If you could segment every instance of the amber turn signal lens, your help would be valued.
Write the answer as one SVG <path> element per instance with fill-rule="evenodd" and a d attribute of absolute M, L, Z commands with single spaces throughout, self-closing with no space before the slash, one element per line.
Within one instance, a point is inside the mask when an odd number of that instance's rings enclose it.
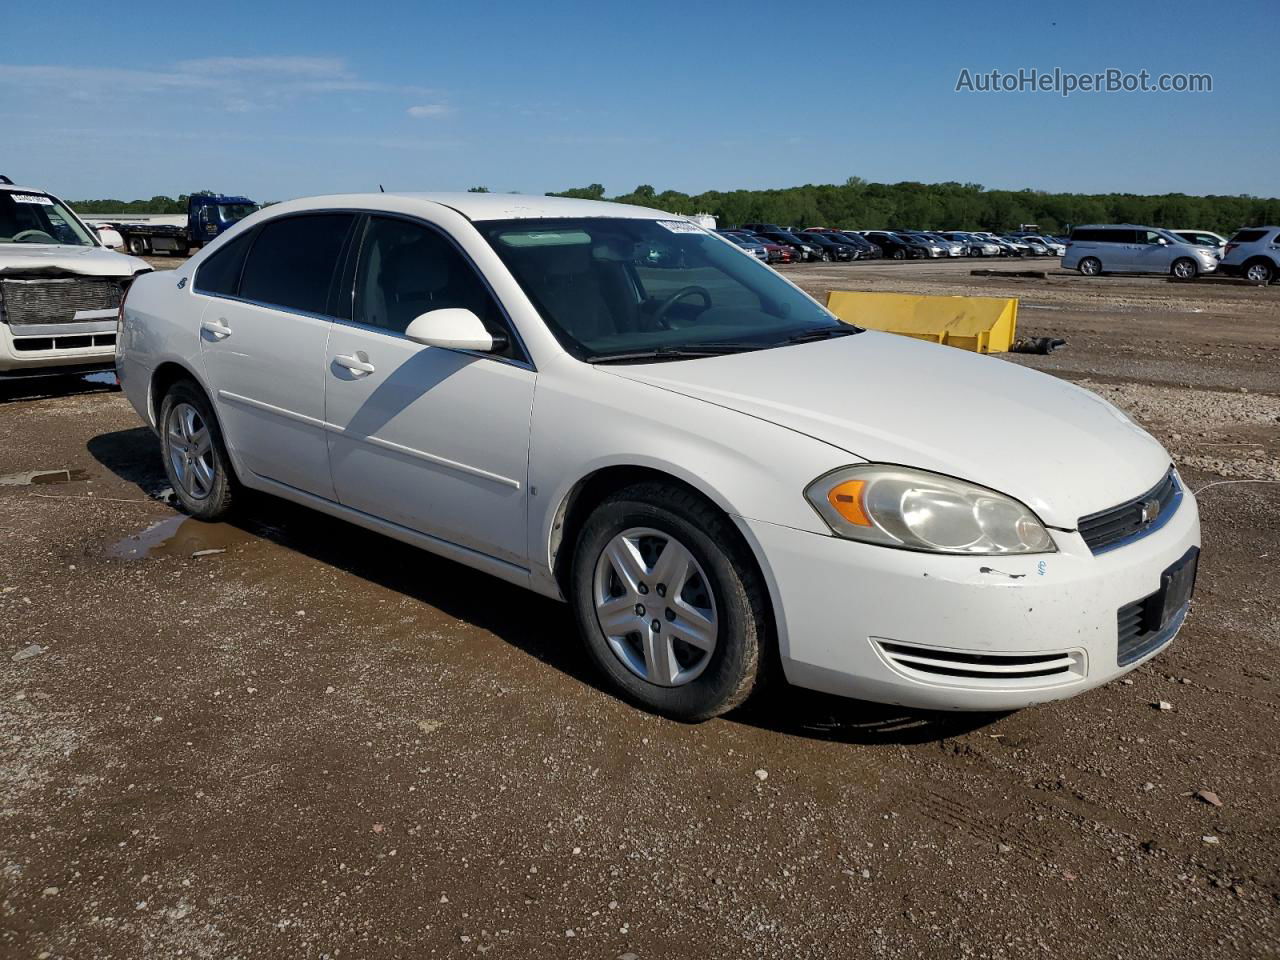
<path fill-rule="evenodd" d="M 832 488 L 828 494 L 828 499 L 831 505 L 845 520 L 854 525 L 872 527 L 872 523 L 864 511 L 862 504 L 862 496 L 866 481 L 860 480 L 848 480 Z"/>

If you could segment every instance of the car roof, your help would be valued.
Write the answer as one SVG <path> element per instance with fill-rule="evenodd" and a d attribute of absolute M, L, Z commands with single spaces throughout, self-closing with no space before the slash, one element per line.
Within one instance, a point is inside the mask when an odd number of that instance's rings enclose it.
<path fill-rule="evenodd" d="M 48 191 L 38 187 L 0 183 L 0 191 L 23 193 L 29 193 L 48 194 Z"/>
<path fill-rule="evenodd" d="M 573 198 L 512 194 L 457 192 L 386 192 L 377 193 L 340 194 L 302 198 L 286 202 L 267 209 L 274 212 L 332 209 L 345 206 L 377 210 L 388 200 L 446 206 L 473 221 L 518 219 L 597 218 L 660 219 L 687 219 L 676 214 L 634 205 Z"/>
<path fill-rule="evenodd" d="M 1141 229 L 1151 229 L 1149 230 L 1164 229 L 1146 225 L 1130 223 L 1105 223 L 1101 224 L 1083 224 L 1077 225 L 1072 229 L 1099 229 L 1118 228 Z"/>

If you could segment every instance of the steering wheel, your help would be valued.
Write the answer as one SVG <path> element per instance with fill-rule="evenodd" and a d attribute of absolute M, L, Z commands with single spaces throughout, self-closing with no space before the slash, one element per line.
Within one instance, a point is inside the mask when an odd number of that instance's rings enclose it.
<path fill-rule="evenodd" d="M 687 296 L 696 295 L 702 299 L 704 304 L 703 310 L 710 308 L 712 304 L 711 294 L 704 287 L 697 285 L 689 285 L 679 289 L 666 298 L 656 310 L 653 317 L 655 325 L 662 327 L 666 326 L 663 322 L 666 314 L 676 303 Z"/>
<path fill-rule="evenodd" d="M 26 237 L 35 236 L 46 238 L 49 243 L 57 243 L 56 239 L 51 235 L 44 231 L 37 229 L 27 229 L 15 234 L 11 239 L 12 242 L 24 242 Z"/>

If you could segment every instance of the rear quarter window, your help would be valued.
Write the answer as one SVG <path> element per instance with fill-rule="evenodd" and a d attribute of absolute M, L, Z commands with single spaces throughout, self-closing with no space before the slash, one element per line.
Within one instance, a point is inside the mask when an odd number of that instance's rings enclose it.
<path fill-rule="evenodd" d="M 1253 243 L 1263 239 L 1268 234 L 1266 230 L 1251 229 L 1237 231 L 1231 238 L 1230 242 L 1236 244 Z"/>
<path fill-rule="evenodd" d="M 252 240 L 252 234 L 245 234 L 228 243 L 209 256 L 198 268 L 194 280 L 194 289 L 198 292 L 212 295 L 233 296 L 237 294 L 243 265 Z"/>

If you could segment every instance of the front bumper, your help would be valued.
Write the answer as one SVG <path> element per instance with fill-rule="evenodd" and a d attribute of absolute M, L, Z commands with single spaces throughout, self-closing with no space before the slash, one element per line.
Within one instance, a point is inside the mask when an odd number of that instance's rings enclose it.
<path fill-rule="evenodd" d="M 15 326 L 0 322 L 0 376 L 14 376 L 56 368 L 82 368 L 87 371 L 111 368 L 114 364 L 116 321 L 96 319 L 77 323 Z"/>
<path fill-rule="evenodd" d="M 1138 659 L 1121 667 L 1118 658 L 1118 616 L 1122 608 L 1161 590 L 1161 574 L 1200 544 L 1199 517 L 1194 497 L 1187 493 L 1174 517 L 1152 534 L 1095 557 L 1076 533 L 1053 532 L 1059 553 L 1016 557 L 956 557 L 889 549 L 743 518 L 737 521 L 762 563 L 774 606 L 784 672 L 792 684 L 838 695 L 917 708 L 953 710 L 1007 710 L 1069 697 L 1112 680 L 1160 652 L 1176 633 Z"/>

